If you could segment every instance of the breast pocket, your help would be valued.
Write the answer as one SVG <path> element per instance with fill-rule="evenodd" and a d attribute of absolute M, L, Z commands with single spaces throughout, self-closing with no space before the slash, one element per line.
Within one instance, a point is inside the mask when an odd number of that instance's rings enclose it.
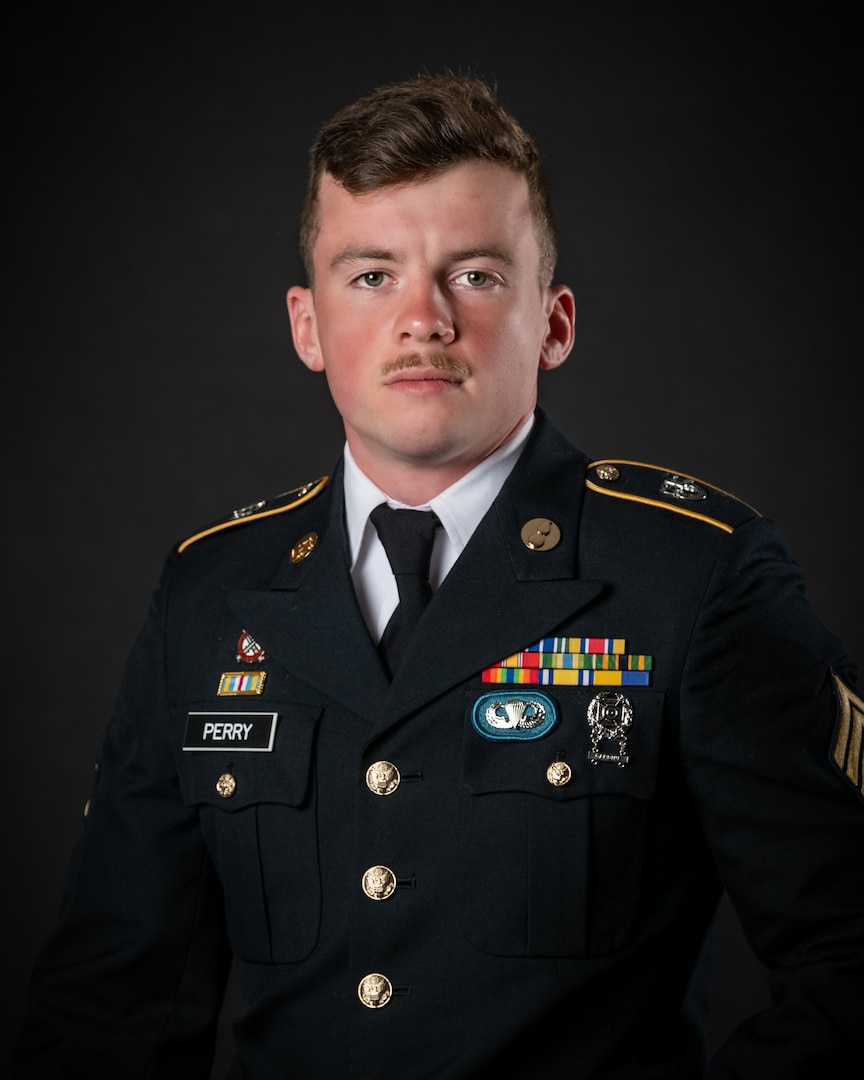
<path fill-rule="evenodd" d="M 625 947 L 632 940 L 640 905 L 650 801 L 656 787 L 664 697 L 661 692 L 628 688 L 624 696 L 625 723 L 615 728 L 614 695 L 603 702 L 597 688 L 543 687 L 545 696 L 535 703 L 529 686 L 501 686 L 501 692 L 481 701 L 497 732 L 477 719 L 476 697 L 471 699 L 465 724 L 461 826 L 459 830 L 461 914 L 465 936 L 477 948 L 496 955 L 528 957 L 580 957 L 605 954 Z M 535 738 L 527 724 L 541 711 L 547 731 Z M 607 726 L 589 722 L 589 711 Z"/>
<path fill-rule="evenodd" d="M 320 707 L 268 702 L 266 709 L 241 706 L 218 712 L 211 703 L 188 703 L 176 713 L 186 732 L 178 766 L 182 796 L 187 805 L 198 808 L 203 831 L 223 887 L 229 935 L 236 955 L 248 961 L 291 963 L 303 959 L 315 945 L 320 921 L 321 897 L 314 791 L 313 756 Z"/>

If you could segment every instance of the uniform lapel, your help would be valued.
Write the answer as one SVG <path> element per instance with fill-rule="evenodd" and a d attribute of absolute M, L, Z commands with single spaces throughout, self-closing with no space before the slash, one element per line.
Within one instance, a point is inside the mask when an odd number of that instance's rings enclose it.
<path fill-rule="evenodd" d="M 318 533 L 318 543 L 304 561 L 294 564 L 287 553 L 266 589 L 230 593 L 228 603 L 252 635 L 264 647 L 270 665 L 278 664 L 298 679 L 362 716 L 376 717 L 391 686 L 360 612 L 350 575 L 343 518 L 342 471 L 340 465 L 326 491 L 316 502 L 317 519 L 311 524 L 305 519 L 302 528 Z"/>
<path fill-rule="evenodd" d="M 459 682 L 548 635 L 601 593 L 604 583 L 578 580 L 578 531 L 587 459 L 567 442 L 539 411 L 536 426 L 528 445 L 492 507 L 431 602 L 412 639 L 393 682 L 380 722 L 386 725 L 426 704 Z M 522 527 L 534 518 L 553 521 L 561 530 L 561 540 L 552 550 L 530 550 L 521 539 Z"/>
<path fill-rule="evenodd" d="M 344 525 L 341 466 L 301 527 L 319 533 L 318 543 L 307 559 L 294 565 L 287 554 L 265 590 L 234 591 L 227 599 L 242 624 L 267 651 L 269 665 L 278 664 L 299 680 L 370 720 L 377 731 L 394 723 L 490 665 L 552 633 L 602 592 L 604 583 L 578 579 L 578 531 L 587 459 L 567 442 L 538 409 L 534 433 L 504 487 L 432 601 L 417 628 L 393 682 L 389 682 L 360 612 L 350 576 Z M 520 538 L 523 525 L 534 518 L 554 521 L 561 531 L 561 540 L 552 550 L 530 550 Z"/>

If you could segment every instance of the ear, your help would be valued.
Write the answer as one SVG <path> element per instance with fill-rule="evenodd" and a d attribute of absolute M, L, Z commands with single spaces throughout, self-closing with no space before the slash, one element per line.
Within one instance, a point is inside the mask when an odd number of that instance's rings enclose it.
<path fill-rule="evenodd" d="M 571 290 L 565 285 L 551 287 L 548 291 L 548 331 L 542 347 L 539 365 L 542 370 L 554 369 L 564 362 L 573 347 L 575 335 L 575 299 Z"/>
<path fill-rule="evenodd" d="M 314 298 L 311 289 L 294 285 L 289 289 L 286 299 L 295 350 L 303 363 L 312 371 L 319 372 L 324 369 L 324 362 L 318 338 Z"/>

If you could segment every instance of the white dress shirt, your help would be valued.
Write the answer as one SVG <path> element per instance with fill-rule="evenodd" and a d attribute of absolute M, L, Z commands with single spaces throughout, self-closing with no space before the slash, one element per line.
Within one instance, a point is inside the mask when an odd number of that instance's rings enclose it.
<path fill-rule="evenodd" d="M 350 549 L 351 572 L 359 604 L 373 640 L 378 642 L 398 602 L 398 591 L 385 551 L 369 518 L 371 511 L 383 501 L 396 508 L 406 508 L 406 504 L 391 499 L 360 470 L 346 444 L 344 451 L 344 488 L 346 525 Z M 430 501 L 411 509 L 434 510 L 443 527 L 437 532 L 431 560 L 430 581 L 433 591 L 437 589 L 463 550 L 480 521 L 487 512 L 513 467 L 533 425 L 533 414 L 513 437 L 465 475 Z"/>

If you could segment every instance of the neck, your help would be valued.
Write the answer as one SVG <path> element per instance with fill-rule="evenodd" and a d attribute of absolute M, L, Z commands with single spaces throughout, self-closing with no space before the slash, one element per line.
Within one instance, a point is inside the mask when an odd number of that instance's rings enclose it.
<path fill-rule="evenodd" d="M 391 499 L 409 506 L 418 506 L 426 504 L 470 472 L 498 449 L 508 443 L 522 427 L 526 418 L 522 418 L 508 434 L 482 454 L 444 460 L 421 459 L 395 456 L 383 456 L 369 452 L 369 448 L 363 441 L 352 437 L 352 432 L 346 428 L 347 442 L 355 462 L 364 474 Z"/>
<path fill-rule="evenodd" d="M 426 504 L 469 472 L 477 463 L 430 466 L 420 466 L 402 463 L 394 463 L 384 466 L 374 460 L 368 460 L 352 448 L 352 454 L 360 468 L 374 484 L 395 501 L 411 506 L 418 506 Z"/>

